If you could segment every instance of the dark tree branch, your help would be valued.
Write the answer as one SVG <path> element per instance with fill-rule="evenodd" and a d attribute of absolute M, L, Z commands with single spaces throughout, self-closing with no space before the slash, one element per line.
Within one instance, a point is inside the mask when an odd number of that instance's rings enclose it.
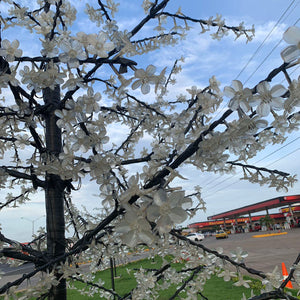
<path fill-rule="evenodd" d="M 0 210 L 3 209 L 3 208 L 8 206 L 12 203 L 16 201 L 21 198 L 27 194 L 28 194 L 31 192 L 28 190 L 26 191 L 20 195 L 12 198 L 4 203 L 4 204 L 0 202 Z"/>
<path fill-rule="evenodd" d="M 268 169 L 264 167 L 259 167 L 251 165 L 244 164 L 236 162 L 230 161 L 229 161 L 225 163 L 230 164 L 234 166 L 240 166 L 247 169 L 253 169 L 257 171 L 261 171 L 266 172 L 272 174 L 276 174 L 281 176 L 286 177 L 290 175 L 291 174 L 287 173 L 281 171 Z"/>
<path fill-rule="evenodd" d="M 33 181 L 35 181 L 35 183 L 38 187 L 45 188 L 45 182 L 37 178 L 36 177 L 34 174 L 28 175 L 29 174 L 18 172 L 20 171 L 13 170 L 5 166 L 1 166 L 0 169 L 1 169 L 6 173 L 11 176 L 16 178 L 28 180 Z"/>
<path fill-rule="evenodd" d="M 103 1 L 98 0 L 98 3 L 100 7 L 103 12 L 103 13 L 105 16 L 107 20 L 111 21 L 111 19 L 105 7 L 102 2 Z"/>
<path fill-rule="evenodd" d="M 194 23 L 198 23 L 203 25 L 216 27 L 220 28 L 224 28 L 232 31 L 235 33 L 242 32 L 247 36 L 248 36 L 248 32 L 253 30 L 240 29 L 242 28 L 240 28 L 235 26 L 221 25 L 219 23 L 213 22 L 208 22 L 207 20 L 199 19 L 192 18 L 184 15 L 174 14 L 166 12 L 160 12 L 162 13 L 158 13 L 157 16 L 164 15 L 174 18 L 192 22 Z"/>
<path fill-rule="evenodd" d="M 70 279 L 72 279 L 76 281 L 81 282 L 88 285 L 92 286 L 105 291 L 109 293 L 118 299 L 122 299 L 122 297 L 114 291 L 106 288 L 97 284 L 94 283 L 90 281 L 86 281 L 80 278 L 75 276 L 71 276 Z"/>
<path fill-rule="evenodd" d="M 179 287 L 173 295 L 173 296 L 170 297 L 169 300 L 175 299 L 179 294 L 181 292 L 185 289 L 188 283 L 193 280 L 196 275 L 204 269 L 204 266 L 200 266 L 195 269 L 197 270 L 194 270 L 188 279 L 184 281 L 184 283 L 180 286 L 182 287 Z"/>
<path fill-rule="evenodd" d="M 128 143 L 129 143 L 130 140 L 134 134 L 139 128 L 141 125 L 145 120 L 145 118 L 143 118 L 137 125 L 136 127 L 132 129 L 130 133 L 126 139 L 115 152 L 114 154 L 117 155 L 120 150 L 123 149 L 124 146 Z"/>
<path fill-rule="evenodd" d="M 121 162 L 121 165 L 125 165 L 139 163 L 146 162 L 150 161 L 152 156 L 155 153 L 153 152 L 152 152 L 147 155 L 147 156 L 140 158 L 125 160 Z"/>
<path fill-rule="evenodd" d="M 164 8 L 166 8 L 165 7 L 169 1 L 170 0 L 165 0 L 158 4 L 158 5 L 155 3 L 150 10 L 149 14 L 133 29 L 132 28 L 131 33 L 130 31 L 131 37 L 138 33 L 143 26 L 150 20 L 156 17 L 158 12 Z"/>
<path fill-rule="evenodd" d="M 208 253 L 214 254 L 216 256 L 220 258 L 225 261 L 226 261 L 235 266 L 241 268 L 245 270 L 249 273 L 260 277 L 264 279 L 267 276 L 261 271 L 259 271 L 252 268 L 247 267 L 244 263 L 240 263 L 236 262 L 230 258 L 226 255 L 221 254 L 214 250 L 212 250 L 208 248 L 203 245 L 192 241 L 187 238 L 186 237 L 179 234 L 174 230 L 171 230 L 170 234 L 181 240 L 185 241 L 199 248 Z"/>

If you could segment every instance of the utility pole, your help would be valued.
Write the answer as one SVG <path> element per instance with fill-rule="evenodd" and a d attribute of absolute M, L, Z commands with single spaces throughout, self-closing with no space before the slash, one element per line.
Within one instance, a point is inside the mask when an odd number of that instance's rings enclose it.
<path fill-rule="evenodd" d="M 34 225 L 36 221 L 46 216 L 44 215 L 42 216 L 41 216 L 36 219 L 32 220 L 28 218 L 24 217 L 21 217 L 21 219 L 26 220 L 32 223 L 32 236 L 34 235 L 35 229 Z"/>

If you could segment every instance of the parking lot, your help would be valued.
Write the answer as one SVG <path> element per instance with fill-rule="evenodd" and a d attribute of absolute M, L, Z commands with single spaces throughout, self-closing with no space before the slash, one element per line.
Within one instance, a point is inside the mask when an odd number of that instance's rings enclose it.
<path fill-rule="evenodd" d="M 272 272 L 276 264 L 281 271 L 281 263 L 284 262 L 288 270 L 290 268 L 300 252 L 300 227 L 285 231 L 288 233 L 283 235 L 254 238 L 253 236 L 268 233 L 266 232 L 258 232 L 234 234 L 230 234 L 227 239 L 218 240 L 213 236 L 205 238 L 202 244 L 210 248 L 222 247 L 225 254 L 230 255 L 230 251 L 234 250 L 238 247 L 241 247 L 248 252 L 248 256 L 245 261 L 246 265 L 255 269 L 265 272 Z"/>

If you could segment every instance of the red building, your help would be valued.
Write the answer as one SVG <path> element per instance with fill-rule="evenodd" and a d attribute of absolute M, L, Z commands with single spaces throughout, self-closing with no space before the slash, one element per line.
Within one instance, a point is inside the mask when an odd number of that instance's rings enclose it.
<path fill-rule="evenodd" d="M 188 227 L 195 231 L 215 230 L 216 226 L 219 227 L 230 229 L 233 227 L 242 228 L 246 227 L 252 230 L 256 230 L 259 223 L 259 220 L 267 214 L 272 218 L 275 219 L 275 223 L 280 223 L 286 222 L 287 218 L 290 222 L 292 226 L 297 225 L 300 219 L 300 195 L 295 195 L 291 196 L 286 196 L 275 198 L 242 207 L 211 216 L 207 218 L 208 220 L 204 222 L 198 222 L 190 224 Z M 269 214 L 268 209 L 280 208 L 278 207 L 282 207 L 278 213 Z M 263 214 L 252 216 L 253 213 L 261 212 L 262 211 L 266 211 L 266 214 Z"/>

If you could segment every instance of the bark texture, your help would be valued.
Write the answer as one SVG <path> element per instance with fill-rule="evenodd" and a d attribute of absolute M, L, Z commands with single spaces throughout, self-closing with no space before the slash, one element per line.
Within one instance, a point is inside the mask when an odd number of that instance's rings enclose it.
<path fill-rule="evenodd" d="M 65 251 L 65 230 L 64 207 L 64 191 L 65 187 L 64 182 L 58 175 L 47 173 L 46 176 L 46 186 L 45 190 L 46 208 L 47 245 L 47 252 L 49 259 L 64 255 Z M 61 129 L 56 124 L 57 118 L 54 113 L 59 106 L 60 102 L 60 89 L 57 85 L 54 90 L 47 88 L 43 90 L 43 96 L 46 107 L 48 107 L 45 117 L 45 123 L 46 127 L 45 131 L 46 141 L 46 146 L 48 159 L 56 159 L 56 158 L 62 150 L 62 136 Z M 66 290 L 66 282 L 63 278 L 57 286 L 52 286 L 48 299 L 55 300 L 62 300 L 67 299 Z M 56 278 L 59 279 L 60 275 L 56 270 Z"/>

